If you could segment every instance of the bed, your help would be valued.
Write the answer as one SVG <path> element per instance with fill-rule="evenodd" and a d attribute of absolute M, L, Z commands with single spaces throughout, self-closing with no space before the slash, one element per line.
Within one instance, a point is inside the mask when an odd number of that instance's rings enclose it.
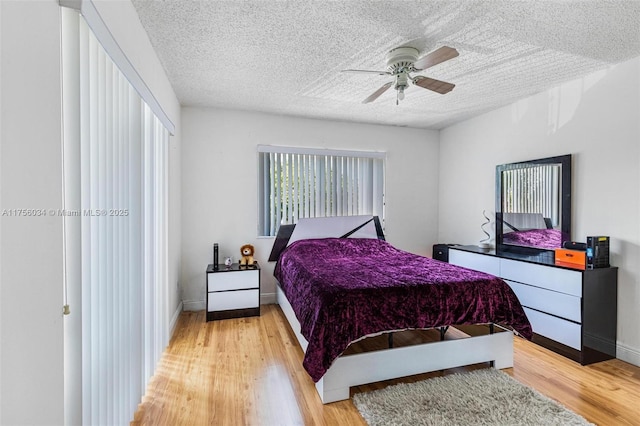
<path fill-rule="evenodd" d="M 562 247 L 563 236 L 561 230 L 555 229 L 530 229 L 532 230 L 518 231 L 514 231 L 503 234 L 503 243 L 513 245 L 532 247 L 551 250 Z"/>
<path fill-rule="evenodd" d="M 513 332 L 504 331 L 508 328 L 527 338 L 531 338 L 531 327 L 517 298 L 508 285 L 499 278 L 399 250 L 379 237 L 381 228 L 372 217 L 353 217 L 345 223 L 345 219 L 301 220 L 293 231 L 287 231 L 289 241 L 279 254 L 274 274 L 278 281 L 277 299 L 292 329 L 305 352 L 303 366 L 315 384 L 323 404 L 349 398 L 349 387 L 409 375 L 489 361 L 497 368 L 507 368 L 513 365 Z M 503 331 L 472 337 L 349 355 L 342 354 L 352 342 L 371 336 L 395 331 L 452 326 L 467 324 L 491 324 L 490 329 Z"/>
<path fill-rule="evenodd" d="M 541 213 L 502 213 L 503 233 L 503 243 L 512 245 L 534 247 L 551 250 L 562 247 L 562 240 L 566 239 L 561 230 L 553 228 L 551 219 L 543 217 Z"/>

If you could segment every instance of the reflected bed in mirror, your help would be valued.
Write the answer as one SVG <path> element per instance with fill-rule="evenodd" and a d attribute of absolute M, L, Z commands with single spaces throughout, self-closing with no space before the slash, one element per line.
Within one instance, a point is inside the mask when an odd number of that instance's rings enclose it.
<path fill-rule="evenodd" d="M 562 247 L 563 241 L 570 241 L 571 217 L 571 155 L 559 156 L 496 166 L 496 243 L 499 250 L 521 248 L 541 250 L 552 250 Z"/>

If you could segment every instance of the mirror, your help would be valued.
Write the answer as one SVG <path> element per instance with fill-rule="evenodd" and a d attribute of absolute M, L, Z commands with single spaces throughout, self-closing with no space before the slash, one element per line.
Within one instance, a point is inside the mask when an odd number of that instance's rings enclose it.
<path fill-rule="evenodd" d="M 539 250 L 551 250 L 562 247 L 563 241 L 570 241 L 571 217 L 571 154 L 561 156 L 501 165 L 496 166 L 496 249 L 508 250 L 517 247 L 531 248 Z"/>

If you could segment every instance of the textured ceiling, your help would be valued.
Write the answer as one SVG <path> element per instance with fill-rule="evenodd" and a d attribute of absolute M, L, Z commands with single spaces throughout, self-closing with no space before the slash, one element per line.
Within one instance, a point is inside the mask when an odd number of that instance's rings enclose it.
<path fill-rule="evenodd" d="M 367 1 L 328 0 L 296 1 L 133 0 L 134 5 L 182 105 L 219 107 L 316 118 L 438 129 L 614 64 L 640 56 L 640 1 L 537 1 L 389 1 L 385 0 Z M 363 100 L 390 79 L 387 75 L 340 73 L 342 69 L 385 70 L 385 54 L 393 48 L 406 45 L 418 48 L 422 55 L 444 45 L 456 48 L 461 55 L 418 74 L 457 84 L 452 92 L 442 95 L 414 86 L 407 88 L 405 100 L 396 105 L 396 92 L 391 88 L 371 104 L 362 104 Z"/>

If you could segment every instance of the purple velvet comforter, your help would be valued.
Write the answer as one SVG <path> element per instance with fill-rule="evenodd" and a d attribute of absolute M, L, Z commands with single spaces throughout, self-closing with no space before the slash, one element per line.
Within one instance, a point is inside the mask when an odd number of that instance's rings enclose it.
<path fill-rule="evenodd" d="M 282 252 L 274 272 L 301 325 L 301 333 L 309 343 L 302 364 L 313 380 L 317 382 L 351 342 L 370 334 L 386 331 L 465 324 L 500 323 L 511 327 L 526 338 L 532 338 L 532 329 L 520 303 L 510 287 L 502 280 L 493 276 L 402 251 L 383 241 L 372 239 L 329 239 L 297 241 Z"/>
<path fill-rule="evenodd" d="M 555 229 L 531 229 L 533 230 L 521 231 L 516 231 L 503 234 L 503 242 L 506 244 L 513 244 L 523 246 L 537 247 L 543 249 L 551 249 L 560 248 L 562 245 L 562 231 Z"/>

